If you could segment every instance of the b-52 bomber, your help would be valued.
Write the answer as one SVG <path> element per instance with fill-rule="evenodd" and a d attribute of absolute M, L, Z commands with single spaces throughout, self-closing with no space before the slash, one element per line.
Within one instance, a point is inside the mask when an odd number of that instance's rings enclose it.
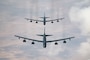
<path fill-rule="evenodd" d="M 63 41 L 63 43 L 64 43 L 68 42 L 65 40 L 70 40 L 75 37 L 69 37 L 61 39 L 53 40 L 51 40 L 47 41 L 46 37 L 51 36 L 53 35 L 49 35 L 45 34 L 45 28 L 44 30 L 44 34 L 42 35 L 37 34 L 39 35 L 37 36 L 42 36 L 43 38 L 43 40 L 32 39 L 20 36 L 16 35 L 14 36 L 17 37 L 20 39 L 21 37 L 23 40 L 23 42 L 26 42 L 26 40 L 31 40 L 33 42 L 30 44 L 35 44 L 35 42 L 38 42 L 43 43 L 43 48 L 46 48 L 47 47 L 47 43 L 55 42 L 55 45 L 58 45 L 57 41 L 58 42 L 59 41 Z"/>
<path fill-rule="evenodd" d="M 36 19 L 38 20 L 26 18 L 25 19 L 30 21 L 31 22 L 35 21 L 36 23 L 41 22 L 43 22 L 43 25 L 46 25 L 46 21 L 47 22 L 55 23 L 52 21 L 56 21 L 59 22 L 59 20 L 63 20 L 65 18 L 60 18 L 49 20 L 46 19 L 50 17 L 46 17 L 45 14 L 45 12 L 43 17 L 39 17 L 43 19 L 44 20 L 40 20 Z"/>

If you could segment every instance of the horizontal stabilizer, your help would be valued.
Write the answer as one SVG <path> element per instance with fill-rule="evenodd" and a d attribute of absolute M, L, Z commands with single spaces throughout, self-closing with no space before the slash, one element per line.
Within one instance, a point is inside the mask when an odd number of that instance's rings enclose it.
<path fill-rule="evenodd" d="M 51 18 L 49 17 L 39 17 L 42 18 Z"/>
<path fill-rule="evenodd" d="M 36 34 L 38 35 L 36 36 L 44 36 L 42 35 Z"/>
<path fill-rule="evenodd" d="M 51 35 L 45 35 L 48 36 L 53 36 Z"/>
<path fill-rule="evenodd" d="M 49 36 L 53 36 L 51 35 L 45 35 L 46 37 Z M 39 35 L 39 34 L 36 36 L 45 36 L 43 35 Z"/>

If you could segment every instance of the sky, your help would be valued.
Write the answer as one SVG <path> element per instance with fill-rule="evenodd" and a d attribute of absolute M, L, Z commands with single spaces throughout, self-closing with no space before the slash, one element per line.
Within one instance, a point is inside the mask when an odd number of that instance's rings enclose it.
<path fill-rule="evenodd" d="M 0 0 L 0 60 L 90 60 L 90 24 L 90 0 L 54 0 Z M 44 28 L 45 26 L 45 30 L 46 34 L 50 34 L 54 36 L 52 36 L 47 38 L 47 40 L 61 39 L 64 38 L 74 36 L 75 38 L 70 41 L 67 41 L 67 44 L 63 44 L 63 42 L 62 41 L 58 42 L 58 45 L 54 45 L 54 43 L 51 43 L 47 44 L 47 48 L 43 48 L 43 44 L 41 43 L 36 42 L 36 44 L 35 45 L 31 45 L 31 41 L 27 41 L 26 43 L 21 42 L 24 40 L 20 39 L 20 40 L 16 37 L 13 35 L 17 35 L 26 37 L 35 39 L 42 40 L 42 37 L 37 36 L 37 34 L 43 34 L 44 32 Z M 44 14 L 45 12 L 45 15 L 50 17 L 49 19 L 61 18 L 64 17 L 64 18 L 62 21 L 58 22 L 54 22 L 53 24 L 49 22 L 44 26 L 43 23 L 39 23 L 37 24 L 34 22 L 30 23 L 30 22 L 24 19 L 25 18 L 31 18 L 38 19 L 42 20 L 38 17 L 42 17 Z"/>

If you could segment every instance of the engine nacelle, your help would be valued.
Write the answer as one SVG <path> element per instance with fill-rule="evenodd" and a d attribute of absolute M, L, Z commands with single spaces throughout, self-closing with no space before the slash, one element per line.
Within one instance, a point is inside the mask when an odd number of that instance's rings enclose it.
<path fill-rule="evenodd" d="M 68 43 L 65 41 L 63 41 L 63 43 Z"/>
<path fill-rule="evenodd" d="M 31 44 L 35 44 L 33 41 Z"/>
<path fill-rule="evenodd" d="M 23 42 L 26 42 L 26 40 L 23 40 Z"/>
<path fill-rule="evenodd" d="M 52 20 L 51 23 L 54 23 Z"/>
<path fill-rule="evenodd" d="M 55 41 L 55 45 L 58 45 L 57 41 L 56 43 Z"/>
<path fill-rule="evenodd" d="M 36 23 L 38 23 L 37 20 Z"/>
<path fill-rule="evenodd" d="M 29 21 L 32 22 L 32 21 L 33 20 Z"/>
<path fill-rule="evenodd" d="M 56 21 L 59 22 L 59 20 Z"/>

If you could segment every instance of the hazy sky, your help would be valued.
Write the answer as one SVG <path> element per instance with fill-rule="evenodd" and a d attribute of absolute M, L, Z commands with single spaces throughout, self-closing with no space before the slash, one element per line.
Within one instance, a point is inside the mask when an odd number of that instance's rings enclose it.
<path fill-rule="evenodd" d="M 0 60 L 90 60 L 90 16 L 90 0 L 0 0 Z M 36 34 L 43 34 L 44 28 L 45 27 L 46 29 L 46 34 L 50 34 L 54 35 L 52 37 L 48 37 L 47 40 L 51 40 L 58 39 L 62 38 L 67 37 L 75 36 L 75 39 L 70 40 L 72 41 L 67 41 L 67 44 L 63 44 L 62 42 L 57 42 L 59 43 L 58 45 L 54 45 L 54 43 L 47 44 L 47 48 L 43 48 L 43 47 L 42 43 L 36 43 L 35 45 L 31 45 L 31 41 L 28 41 L 25 43 L 22 42 L 22 39 L 19 40 L 18 38 L 14 37 L 14 35 L 24 36 L 30 38 L 39 39 L 37 40 L 42 40 L 42 37 L 37 36 Z M 25 18 L 27 17 L 32 18 L 30 17 L 37 19 L 41 19 L 37 17 L 40 17 L 44 15 L 45 12 L 47 17 L 48 16 L 52 18 L 49 19 L 59 18 L 63 17 L 66 18 L 58 23 L 56 22 L 52 24 L 50 22 L 45 26 L 41 23 L 36 24 L 35 22 L 30 23 L 30 22 L 24 19 Z M 52 2 L 54 3 L 51 3 Z"/>

